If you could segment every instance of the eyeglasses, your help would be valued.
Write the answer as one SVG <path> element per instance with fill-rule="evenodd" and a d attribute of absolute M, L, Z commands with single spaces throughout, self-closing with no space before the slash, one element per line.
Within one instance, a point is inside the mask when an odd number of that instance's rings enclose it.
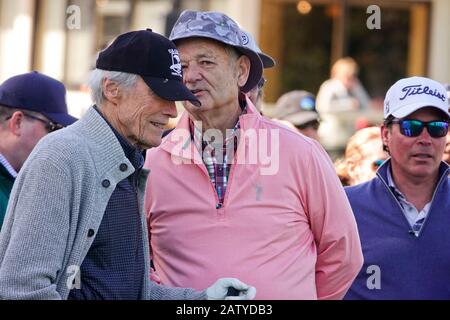
<path fill-rule="evenodd" d="M 425 127 L 427 127 L 428 132 L 430 136 L 434 138 L 438 138 L 446 136 L 448 132 L 449 122 L 440 120 L 425 122 L 419 120 L 405 119 L 395 119 L 390 122 L 393 123 L 398 123 L 400 126 L 400 131 L 404 136 L 411 137 L 416 137 L 420 135 Z"/>
<path fill-rule="evenodd" d="M 45 124 L 45 128 L 49 133 L 63 128 L 63 126 L 59 124 L 37 117 L 22 111 L 23 115 L 31 119 L 37 120 Z M 12 114 L 5 119 L 6 120 L 8 120 L 12 118 Z"/>

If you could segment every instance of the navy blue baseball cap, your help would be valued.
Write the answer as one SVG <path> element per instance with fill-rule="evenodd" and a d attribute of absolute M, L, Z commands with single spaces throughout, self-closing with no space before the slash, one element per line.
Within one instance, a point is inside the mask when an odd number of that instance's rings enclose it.
<path fill-rule="evenodd" d="M 67 126 L 75 122 L 78 119 L 70 115 L 69 116 L 66 101 L 66 90 L 64 84 L 57 80 L 36 71 L 31 72 L 15 76 L 8 79 L 0 85 L 0 105 L 7 107 L 34 111 L 42 114 L 52 121 L 63 126 Z"/>
<path fill-rule="evenodd" d="M 150 29 L 133 31 L 118 36 L 107 48 L 100 52 L 96 64 L 96 68 L 104 70 L 124 72 L 139 75 L 150 88 L 153 91 L 160 97 L 166 100 L 173 101 L 189 101 L 195 105 L 200 106 L 200 102 L 183 83 L 182 76 L 182 69 L 178 51 L 174 43 L 162 35 L 155 33 Z"/>

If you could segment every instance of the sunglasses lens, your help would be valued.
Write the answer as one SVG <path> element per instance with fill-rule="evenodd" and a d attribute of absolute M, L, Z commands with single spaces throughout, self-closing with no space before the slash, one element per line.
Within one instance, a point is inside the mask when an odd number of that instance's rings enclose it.
<path fill-rule="evenodd" d="M 427 126 L 428 133 L 432 137 L 437 138 L 446 136 L 448 132 L 448 122 L 444 121 L 433 121 L 426 123 L 421 122 L 423 121 L 415 120 L 403 120 L 399 122 L 400 126 L 400 130 L 403 135 L 410 137 L 415 137 L 419 136 L 422 132 L 424 127 Z"/>
<path fill-rule="evenodd" d="M 443 137 L 447 135 L 448 131 L 448 123 L 444 121 L 433 121 L 428 124 L 428 130 L 431 137 Z"/>
<path fill-rule="evenodd" d="M 410 137 L 415 137 L 420 135 L 424 127 L 424 125 L 421 121 L 413 120 L 404 120 L 400 122 L 400 130 L 403 135 Z"/>

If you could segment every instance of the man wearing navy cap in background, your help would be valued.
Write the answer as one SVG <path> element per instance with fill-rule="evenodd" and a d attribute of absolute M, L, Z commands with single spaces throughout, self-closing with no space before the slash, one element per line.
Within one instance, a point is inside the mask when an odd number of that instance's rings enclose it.
<path fill-rule="evenodd" d="M 150 263 L 146 222 L 141 210 L 146 174 L 141 170 L 143 163 L 142 150 L 159 145 L 164 127 L 169 119 L 176 116 L 175 100 L 188 100 L 199 106 L 198 101 L 183 84 L 178 52 L 174 44 L 166 38 L 149 30 L 141 30 L 120 35 L 110 46 L 100 53 L 90 83 L 94 104 L 76 124 L 45 138 L 39 143 L 18 175 L 11 197 L 6 220 L 0 236 L 0 299 L 207 299 L 226 299 L 228 287 L 236 287 L 242 294 L 234 299 L 247 299 L 255 297 L 255 289 L 233 278 L 219 279 L 214 285 L 203 291 L 188 289 L 163 287 L 150 282 Z"/>
<path fill-rule="evenodd" d="M 1 228 L 6 210 L 10 193 L 17 174 L 34 147 L 42 137 L 51 132 L 73 123 L 76 119 L 68 114 L 65 97 L 66 91 L 63 83 L 35 71 L 8 78 L 0 87 L 0 228 Z"/>

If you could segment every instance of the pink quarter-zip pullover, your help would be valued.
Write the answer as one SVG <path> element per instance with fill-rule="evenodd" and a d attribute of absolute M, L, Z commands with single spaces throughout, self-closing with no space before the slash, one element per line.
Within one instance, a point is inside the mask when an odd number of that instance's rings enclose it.
<path fill-rule="evenodd" d="M 145 167 L 151 169 L 147 184 L 145 204 L 148 221 L 152 255 L 156 271 L 164 285 L 196 288 L 200 290 L 210 286 L 219 277 L 235 277 L 257 288 L 257 299 L 341 299 L 347 291 L 362 265 L 362 253 L 357 229 L 351 208 L 329 158 L 319 143 L 261 116 L 247 98 L 247 113 L 240 117 L 241 134 L 235 159 L 231 170 L 223 204 L 219 204 L 216 192 L 211 182 L 198 150 L 190 136 L 188 113 L 183 114 L 175 130 L 167 136 L 159 147 L 148 151 Z"/>

